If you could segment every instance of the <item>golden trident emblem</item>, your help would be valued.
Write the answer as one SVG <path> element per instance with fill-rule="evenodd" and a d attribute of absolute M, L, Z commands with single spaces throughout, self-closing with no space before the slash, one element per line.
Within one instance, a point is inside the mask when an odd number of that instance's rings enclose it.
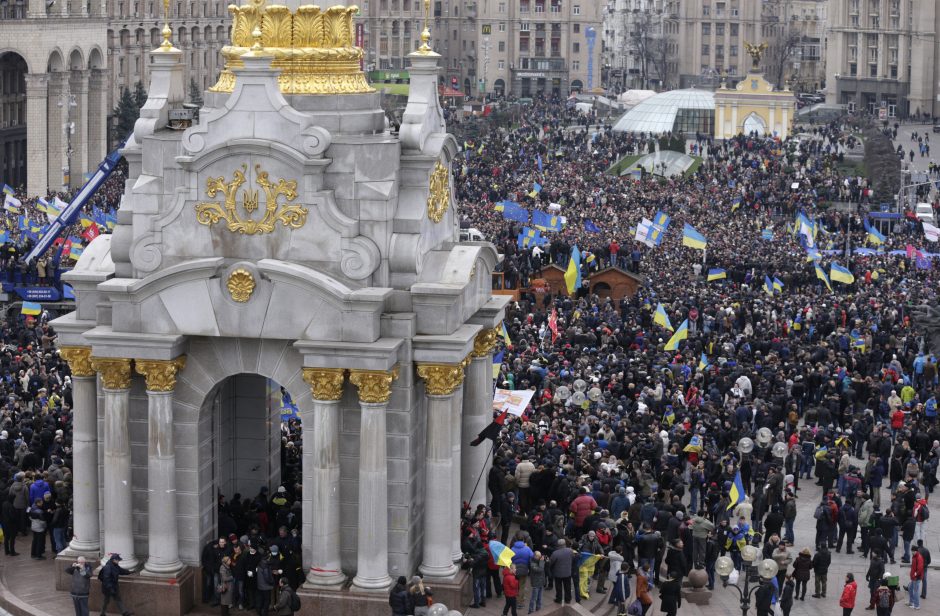
<path fill-rule="evenodd" d="M 196 218 L 200 224 L 211 226 L 222 220 L 226 221 L 229 231 L 249 235 L 271 233 L 279 221 L 285 226 L 296 229 L 305 225 L 308 209 L 298 205 L 287 205 L 279 206 L 278 200 L 282 195 L 288 203 L 297 198 L 297 181 L 281 179 L 275 185 L 270 182 L 267 172 L 262 170 L 260 165 L 255 166 L 256 182 L 265 193 L 265 214 L 260 221 L 251 220 L 251 215 L 259 206 L 259 195 L 257 190 L 246 188 L 241 190 L 241 206 L 247 214 L 247 218 L 242 218 L 237 212 L 237 201 L 239 188 L 247 182 L 245 175 L 248 166 L 242 165 L 242 169 L 234 171 L 232 182 L 225 182 L 225 177 L 211 177 L 207 179 L 207 196 L 212 199 L 220 192 L 224 194 L 225 200 L 223 205 L 213 202 L 203 202 L 196 204 Z"/>

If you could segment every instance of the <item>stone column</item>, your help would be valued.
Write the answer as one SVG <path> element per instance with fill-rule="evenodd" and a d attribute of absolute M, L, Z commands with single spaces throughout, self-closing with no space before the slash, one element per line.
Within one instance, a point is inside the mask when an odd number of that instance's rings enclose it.
<path fill-rule="evenodd" d="M 92 364 L 101 377 L 104 391 L 104 501 L 105 507 L 104 550 L 106 554 L 119 553 L 123 559 L 122 566 L 129 569 L 136 568 L 138 561 L 134 555 L 131 456 L 128 424 L 129 394 L 132 360 L 124 358 L 92 358 Z"/>
<path fill-rule="evenodd" d="M 497 339 L 497 329 L 489 328 L 483 330 L 476 336 L 471 360 L 466 374 L 462 415 L 461 469 L 460 494 L 461 501 L 468 501 L 471 508 L 487 502 L 486 478 L 492 462 L 491 455 L 492 447 L 488 441 L 474 447 L 464 444 L 477 436 L 492 420 L 493 381 L 492 376 L 492 355 Z"/>
<path fill-rule="evenodd" d="M 64 139 L 64 126 L 67 101 L 62 99 L 68 90 L 68 73 L 64 72 L 49 72 L 47 113 L 48 121 L 47 148 L 47 176 L 52 188 L 61 188 L 62 170 L 64 163 L 65 152 Z"/>
<path fill-rule="evenodd" d="M 145 377 L 148 403 L 148 558 L 144 566 L 144 574 L 148 575 L 173 577 L 184 567 L 179 558 L 176 495 L 176 465 L 173 426 L 173 399 L 177 373 L 184 368 L 186 361 L 185 355 L 171 360 L 135 360 L 136 371 Z"/>
<path fill-rule="evenodd" d="M 303 446 L 302 469 L 303 486 L 302 521 L 303 566 L 307 574 L 306 587 L 336 587 L 344 583 L 345 577 L 341 570 L 340 539 L 341 514 L 340 507 L 339 404 L 343 392 L 345 369 L 304 368 L 303 379 L 310 385 L 313 398 L 313 409 L 301 410 Z"/>
<path fill-rule="evenodd" d="M 387 589 L 393 583 L 388 574 L 388 538 L 386 412 L 391 392 L 391 381 L 399 376 L 396 368 L 390 371 L 350 370 L 350 382 L 358 388 L 361 411 L 360 432 L 360 457 L 358 495 L 358 522 L 357 573 L 353 580 L 353 585 L 360 589 L 379 590 Z"/>
<path fill-rule="evenodd" d="M 68 362 L 72 374 L 73 392 L 73 520 L 74 536 L 68 547 L 69 555 L 73 553 L 97 558 L 100 547 L 98 473 L 98 456 L 96 372 L 91 363 L 91 347 L 61 347 L 60 354 Z"/>
<path fill-rule="evenodd" d="M 452 562 L 457 562 L 461 559 L 462 555 L 459 527 L 459 521 L 462 515 L 462 487 L 461 478 L 462 472 L 460 466 L 462 445 L 461 443 L 464 389 L 463 381 L 467 368 L 470 364 L 472 355 L 468 355 L 460 364 L 461 374 L 461 381 L 455 393 L 452 404 L 451 429 L 451 454 L 450 458 L 452 495 L 451 501 L 451 514 L 452 528 L 449 528 L 451 541 L 451 554 Z"/>
<path fill-rule="evenodd" d="M 27 166 L 27 194 L 32 195 L 43 195 L 47 194 L 48 182 L 46 157 L 47 145 L 47 111 L 48 73 L 32 73 L 25 75 L 27 103 L 27 150 L 26 154 Z"/>
<path fill-rule="evenodd" d="M 93 68 L 90 72 L 87 112 L 86 116 L 88 125 L 87 134 L 87 158 L 90 169 L 85 170 L 90 172 L 103 160 L 106 154 L 107 134 L 107 124 L 106 120 L 108 115 L 107 102 L 107 94 L 108 82 L 106 70 Z"/>
<path fill-rule="evenodd" d="M 464 378 L 462 364 L 417 364 L 417 375 L 425 381 L 427 401 L 425 504 L 422 563 L 420 569 L 426 576 L 441 577 L 452 577 L 458 570 L 452 555 L 453 539 L 451 529 L 459 529 L 454 502 L 459 499 L 459 486 L 454 483 L 453 432 L 454 410 L 457 400 L 455 395 Z"/>

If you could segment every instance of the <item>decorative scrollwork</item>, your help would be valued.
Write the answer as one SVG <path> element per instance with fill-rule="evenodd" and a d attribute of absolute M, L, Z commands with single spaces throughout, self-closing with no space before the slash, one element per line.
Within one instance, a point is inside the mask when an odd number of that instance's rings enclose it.
<path fill-rule="evenodd" d="M 418 364 L 417 369 L 418 376 L 425 381 L 426 386 L 426 390 L 429 395 L 444 396 L 454 393 L 464 381 L 464 366 L 462 362 L 454 365 L 448 364 Z"/>
<path fill-rule="evenodd" d="M 297 181 L 281 179 L 275 184 L 270 183 L 267 172 L 262 170 L 260 165 L 255 165 L 256 177 L 255 181 L 265 192 L 265 214 L 261 221 L 252 220 L 250 216 L 259 206 L 258 190 L 246 189 L 241 190 L 241 207 L 248 214 L 248 218 L 242 218 L 237 211 L 237 201 L 239 188 L 247 182 L 245 174 L 247 166 L 243 165 L 241 169 L 234 171 L 232 182 L 226 182 L 224 177 L 210 177 L 207 181 L 207 196 L 213 198 L 220 192 L 224 194 L 225 200 L 223 206 L 217 203 L 201 202 L 196 205 L 196 218 L 200 224 L 211 226 L 222 220 L 226 220 L 228 231 L 249 235 L 272 233 L 276 223 L 280 222 L 285 226 L 296 229 L 305 225 L 308 210 L 302 206 L 294 205 L 279 206 L 278 200 L 282 195 L 288 203 L 297 198 Z"/>
<path fill-rule="evenodd" d="M 391 384 L 398 376 L 398 366 L 389 371 L 367 370 L 351 370 L 349 374 L 349 381 L 358 388 L 360 402 L 377 404 L 378 403 L 387 403 L 391 395 Z"/>
<path fill-rule="evenodd" d="M 342 396 L 346 370 L 339 368 L 303 368 L 303 378 L 311 386 L 311 392 L 315 400 L 326 401 L 335 401 L 340 400 Z"/>
<path fill-rule="evenodd" d="M 93 367 L 100 375 L 105 389 L 114 390 L 121 390 L 128 389 L 130 385 L 132 360 L 127 358 L 100 358 L 92 357 L 91 362 Z"/>
<path fill-rule="evenodd" d="M 449 170 L 439 160 L 435 166 L 430 178 L 429 193 L 427 204 L 427 211 L 429 219 L 436 223 L 442 220 L 450 202 Z"/>
<path fill-rule="evenodd" d="M 65 359 L 68 364 L 73 376 L 82 377 L 90 377 L 96 374 L 95 369 L 91 362 L 91 347 L 74 347 L 64 346 L 60 348 L 60 355 Z"/>
<path fill-rule="evenodd" d="M 485 357 L 491 354 L 496 345 L 497 339 L 497 330 L 494 328 L 485 328 L 478 333 L 474 340 L 474 346 L 472 354 L 475 357 Z"/>
<path fill-rule="evenodd" d="M 172 360 L 135 360 L 135 367 L 137 372 L 145 377 L 147 390 L 155 392 L 170 392 L 175 389 L 177 373 L 185 367 L 186 361 L 186 356 L 180 356 Z"/>

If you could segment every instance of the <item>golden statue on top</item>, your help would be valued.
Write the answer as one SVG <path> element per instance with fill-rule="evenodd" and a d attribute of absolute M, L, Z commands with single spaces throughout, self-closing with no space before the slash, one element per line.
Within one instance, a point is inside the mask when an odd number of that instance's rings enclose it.
<path fill-rule="evenodd" d="M 752 57 L 752 70 L 757 71 L 759 69 L 762 56 L 768 48 L 768 44 L 765 42 L 756 45 L 744 42 L 745 51 Z"/>
<path fill-rule="evenodd" d="M 233 92 L 235 83 L 235 75 L 232 69 L 242 66 L 241 56 L 249 52 L 255 42 L 253 34 L 258 29 L 261 33 L 261 45 L 266 53 L 274 56 L 272 66 L 281 71 L 278 80 L 282 94 L 348 94 L 372 92 L 359 65 L 364 51 L 355 45 L 354 17 L 359 11 L 359 7 L 339 5 L 325 8 L 315 5 L 304 5 L 293 11 L 285 5 L 269 4 L 264 0 L 251 0 L 247 4 L 240 6 L 230 5 L 229 10 L 233 18 L 231 45 L 225 46 L 221 52 L 227 61 L 218 81 L 209 91 Z"/>

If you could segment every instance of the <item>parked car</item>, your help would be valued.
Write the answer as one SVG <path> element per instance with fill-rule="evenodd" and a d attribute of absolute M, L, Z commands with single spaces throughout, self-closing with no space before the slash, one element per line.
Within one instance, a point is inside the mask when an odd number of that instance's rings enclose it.
<path fill-rule="evenodd" d="M 917 203 L 914 213 L 917 218 L 923 222 L 934 224 L 935 222 L 935 218 L 932 204 L 928 203 Z"/>

